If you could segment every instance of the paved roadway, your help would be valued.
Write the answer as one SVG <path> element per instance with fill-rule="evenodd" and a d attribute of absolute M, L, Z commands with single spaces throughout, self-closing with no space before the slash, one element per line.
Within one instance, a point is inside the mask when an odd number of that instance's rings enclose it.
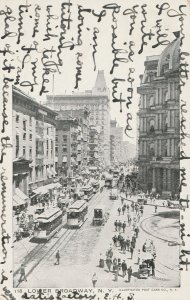
<path fill-rule="evenodd" d="M 67 288 L 78 287 L 92 287 L 91 279 L 94 272 L 96 272 L 98 278 L 97 287 L 175 287 L 179 286 L 179 280 L 180 280 L 178 268 L 179 246 L 175 244 L 179 236 L 179 217 L 177 212 L 164 207 L 159 207 L 156 215 L 154 212 L 154 206 L 145 206 L 145 211 L 143 217 L 140 222 L 140 231 L 133 258 L 131 261 L 129 253 L 123 254 L 118 248 L 114 250 L 114 256 L 118 258 L 125 259 L 128 267 L 131 266 L 133 271 L 132 279 L 130 283 L 124 278 L 120 276 L 117 282 L 114 279 L 114 273 L 107 273 L 107 268 L 102 269 L 98 267 L 100 255 L 100 253 L 104 254 L 112 242 L 112 237 L 115 233 L 113 224 L 116 219 L 126 220 L 126 215 L 118 217 L 117 208 L 121 205 L 120 200 L 114 201 L 109 201 L 109 191 L 104 189 L 103 193 L 95 195 L 89 203 L 88 219 L 80 229 L 74 230 L 68 230 L 64 229 L 55 236 L 28 262 L 26 270 L 28 274 L 27 278 L 27 282 L 20 283 L 19 287 L 39 287 L 37 288 L 48 287 L 57 288 L 63 287 Z M 156 273 L 155 278 L 139 279 L 137 275 L 138 268 L 137 261 L 137 250 L 142 248 L 143 242 L 150 237 L 153 240 L 157 251 L 157 257 L 155 262 L 156 268 Z M 104 227 L 92 226 L 93 208 L 98 204 L 104 204 L 110 213 L 110 217 L 107 223 Z M 59 249 L 61 257 L 59 266 L 55 265 L 55 252 Z M 126 231 L 126 237 L 132 235 L 131 228 L 128 227 Z M 18 279 L 19 273 L 15 277 L 15 286 L 18 286 Z M 170 242 L 171 246 L 167 243 Z"/>

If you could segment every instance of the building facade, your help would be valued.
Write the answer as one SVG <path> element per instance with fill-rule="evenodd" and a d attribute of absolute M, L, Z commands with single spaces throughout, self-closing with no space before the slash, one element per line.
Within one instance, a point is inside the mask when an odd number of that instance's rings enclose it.
<path fill-rule="evenodd" d="M 109 91 L 106 85 L 103 71 L 98 71 L 97 79 L 96 80 L 95 85 L 92 89 L 87 91 L 84 93 L 74 93 L 71 95 L 61 95 L 47 96 L 47 100 L 46 105 L 56 111 L 73 110 L 73 111 L 83 109 L 87 109 L 90 113 L 90 125 L 99 126 L 101 131 L 100 134 L 101 151 L 100 152 L 105 165 L 109 165 L 110 161 L 110 108 Z"/>
<path fill-rule="evenodd" d="M 99 132 L 97 127 L 91 125 L 90 127 L 89 136 L 89 165 L 92 166 L 98 166 L 100 162 L 99 159 L 100 152 L 99 145 L 99 140 L 100 140 L 99 136 Z"/>
<path fill-rule="evenodd" d="M 88 165 L 89 158 L 88 155 L 89 148 L 88 150 L 89 135 L 89 131 L 90 127 L 89 122 L 90 113 L 86 108 L 82 109 L 74 110 L 62 110 L 58 111 L 58 115 L 57 119 L 59 120 L 63 120 L 76 119 L 80 128 L 81 132 L 81 161 L 82 159 L 81 165 L 85 166 Z M 78 138 L 79 140 L 79 135 Z"/>
<path fill-rule="evenodd" d="M 121 152 L 122 148 L 123 134 L 123 127 L 121 127 L 117 126 L 117 121 L 115 120 L 110 120 L 110 157 L 112 161 L 112 163 L 120 163 L 121 161 Z"/>
<path fill-rule="evenodd" d="M 139 165 L 139 183 L 144 191 L 148 191 L 158 192 L 165 196 L 177 194 L 179 190 L 179 182 L 180 178 L 179 167 L 179 159 L 180 125 L 179 109 L 180 105 L 179 80 L 179 54 L 180 40 L 178 32 L 176 32 L 174 41 L 167 46 L 160 56 L 155 56 L 147 57 L 145 64 L 145 68 L 144 75 L 140 75 L 141 84 L 137 91 L 140 95 L 140 100 L 138 116 L 139 118 L 139 134 L 138 147 L 139 151 L 138 155 Z"/>
<path fill-rule="evenodd" d="M 75 118 L 69 117 L 69 115 L 67 119 L 61 119 L 57 120 L 56 133 L 56 144 L 55 148 L 56 162 L 56 170 L 59 176 L 68 177 L 73 177 L 79 172 L 81 167 L 83 163 L 83 159 L 82 148 L 83 150 L 82 132 L 81 127 L 79 121 Z"/>
<path fill-rule="evenodd" d="M 56 121 L 55 119 L 57 115 L 54 111 L 40 104 L 32 98 L 25 94 L 17 88 L 13 87 L 13 109 L 12 122 L 13 128 L 12 132 L 13 150 L 13 195 L 16 189 L 21 190 L 25 195 L 29 195 L 30 191 L 38 187 L 51 182 L 56 175 L 55 168 L 55 135 Z"/>

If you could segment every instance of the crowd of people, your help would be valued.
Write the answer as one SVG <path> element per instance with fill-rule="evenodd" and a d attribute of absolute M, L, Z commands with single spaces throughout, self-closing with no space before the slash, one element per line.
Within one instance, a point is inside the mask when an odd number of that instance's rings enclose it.
<path fill-rule="evenodd" d="M 109 248 L 105 254 L 105 258 L 101 253 L 100 267 L 104 267 L 108 272 L 112 272 L 114 275 L 114 280 L 118 282 L 118 277 L 121 276 L 128 282 L 130 282 L 132 277 L 133 272 L 131 263 L 127 263 L 127 259 L 131 259 L 132 262 L 134 251 L 136 247 L 136 243 L 139 236 L 139 221 L 143 215 L 144 209 L 144 205 L 128 201 L 121 197 L 121 205 L 117 209 L 118 217 L 113 224 L 115 233 L 112 238 L 112 241 Z M 137 254 L 137 264 L 141 263 L 140 262 L 140 256 L 142 250 L 138 249 Z"/>

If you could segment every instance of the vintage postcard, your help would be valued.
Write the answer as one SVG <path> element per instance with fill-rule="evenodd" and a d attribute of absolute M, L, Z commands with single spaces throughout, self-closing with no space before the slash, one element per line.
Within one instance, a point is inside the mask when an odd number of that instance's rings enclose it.
<path fill-rule="evenodd" d="M 68 0 L 62 1 L 2 0 L 0 4 L 0 85 L 1 96 L 0 107 L 0 137 L 1 255 L 0 299 L 14 300 L 27 299 L 56 300 L 69 299 L 143 300 L 178 299 L 189 300 L 190 236 L 189 206 L 190 196 L 190 106 L 189 98 L 190 84 L 189 76 L 190 67 L 190 4 L 189 0 L 163 1 L 117 0 L 113 2 L 106 0 Z"/>

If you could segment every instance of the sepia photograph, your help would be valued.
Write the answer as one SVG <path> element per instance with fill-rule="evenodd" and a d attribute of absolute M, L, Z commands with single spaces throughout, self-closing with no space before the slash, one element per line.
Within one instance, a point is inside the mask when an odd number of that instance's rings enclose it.
<path fill-rule="evenodd" d="M 137 121 L 136 142 L 132 143 L 124 139 L 124 128 L 118 124 L 118 119 L 112 117 L 110 95 L 103 70 L 98 70 L 94 86 L 84 92 L 75 92 L 71 94 L 58 94 L 48 95 L 43 105 L 13 85 L 13 185 L 14 189 L 13 200 L 14 235 L 15 239 L 14 250 L 14 287 L 58 287 L 62 284 L 66 287 L 107 287 L 140 286 L 157 286 L 176 287 L 180 286 L 179 255 L 179 232 L 180 228 L 179 185 L 180 180 L 179 163 L 180 122 L 179 113 L 179 64 L 180 32 L 174 32 L 173 39 L 160 54 L 145 57 L 143 74 L 139 74 Z"/>
<path fill-rule="evenodd" d="M 1 68 L 0 83 L 1 96 L 0 107 L 0 177 L 1 263 L 0 298 L 8 300 L 33 299 L 48 300 L 82 299 L 87 300 L 143 300 L 178 299 L 188 300 L 189 289 L 188 274 L 190 262 L 190 224 L 189 220 L 190 198 L 190 139 L 189 104 L 190 40 L 190 6 L 187 0 L 150 1 L 117 0 L 113 3 L 106 0 L 73 0 L 59 1 L 3 0 L 0 4 L 0 64 Z"/>

